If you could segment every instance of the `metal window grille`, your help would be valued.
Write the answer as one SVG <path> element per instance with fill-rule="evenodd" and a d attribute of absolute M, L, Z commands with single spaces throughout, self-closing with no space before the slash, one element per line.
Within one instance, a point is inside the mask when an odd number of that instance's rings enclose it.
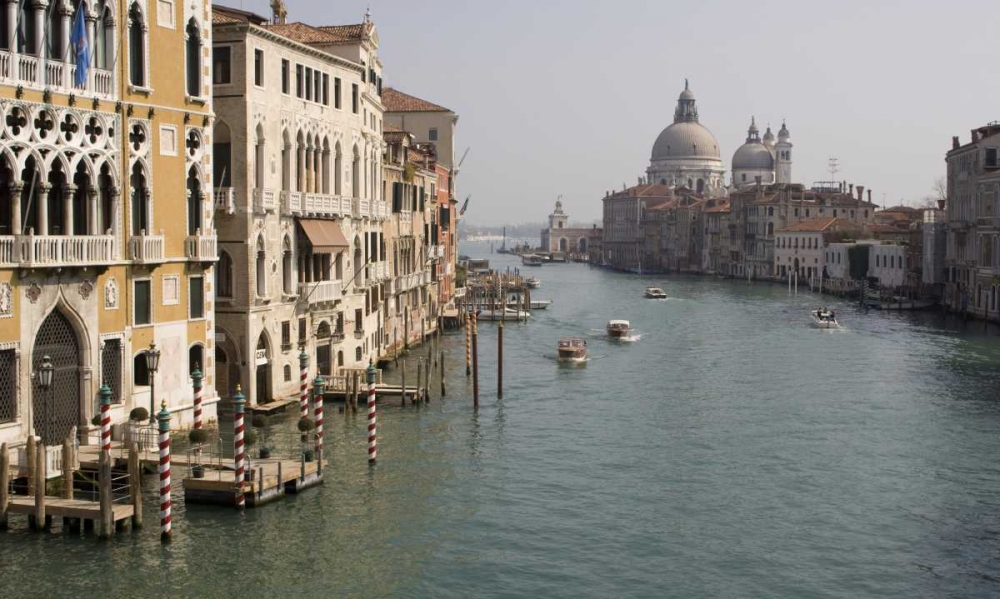
<path fill-rule="evenodd" d="M 39 389 L 37 378 L 32 386 L 34 413 L 34 425 L 46 446 L 61 443 L 67 436 L 72 427 L 79 424 L 80 385 L 79 376 L 79 348 L 76 335 L 67 318 L 60 311 L 53 311 L 43 323 L 36 334 L 33 356 L 33 372 L 38 372 L 44 356 L 49 355 L 54 365 L 54 374 L 51 388 L 46 390 Z"/>
<path fill-rule="evenodd" d="M 120 339 L 108 339 L 103 342 L 103 346 L 101 352 L 101 373 L 102 377 L 100 383 L 108 385 L 112 393 L 112 403 L 117 404 L 123 401 L 121 389 L 122 389 L 122 344 Z"/>
<path fill-rule="evenodd" d="M 17 405 L 16 382 L 17 374 L 15 352 L 14 350 L 5 350 L 0 352 L 0 423 L 6 423 L 15 421 L 17 416 Z"/>

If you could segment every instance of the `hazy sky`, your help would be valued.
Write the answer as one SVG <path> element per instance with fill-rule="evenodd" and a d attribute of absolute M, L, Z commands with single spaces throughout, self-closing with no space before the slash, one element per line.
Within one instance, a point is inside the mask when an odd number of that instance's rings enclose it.
<path fill-rule="evenodd" d="M 793 180 L 807 184 L 828 178 L 828 157 L 840 158 L 840 178 L 872 188 L 875 203 L 917 203 L 944 172 L 944 156 L 955 134 L 967 143 L 970 129 L 1000 117 L 996 3 L 964 1 L 722 1 L 672 2 L 540 0 L 474 1 L 286 0 L 290 20 L 319 25 L 359 22 L 369 4 L 379 32 L 386 84 L 453 109 L 460 115 L 456 155 L 472 147 L 458 180 L 460 201 L 472 193 L 467 222 L 493 224 L 543 219 L 560 193 L 573 221 L 600 219 L 603 192 L 632 184 L 644 173 L 655 137 L 671 122 L 676 99 L 687 76 L 697 97 L 700 119 L 717 137 L 727 170 L 754 114 L 762 131 L 769 122 L 775 132 L 786 117 L 794 145 Z M 226 4 L 269 15 L 268 0 L 222 1 Z"/>

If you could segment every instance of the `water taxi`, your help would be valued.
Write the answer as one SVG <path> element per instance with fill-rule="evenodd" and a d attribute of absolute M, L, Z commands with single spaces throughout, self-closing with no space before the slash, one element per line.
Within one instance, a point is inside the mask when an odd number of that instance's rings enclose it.
<path fill-rule="evenodd" d="M 841 327 L 835 317 L 835 312 L 822 308 L 818 308 L 818 309 L 811 311 L 810 314 L 814 327 L 825 329 L 833 329 Z"/>
<path fill-rule="evenodd" d="M 610 320 L 607 324 L 606 328 L 608 337 L 614 339 L 619 339 L 627 337 L 630 335 L 630 324 L 628 320 Z"/>
<path fill-rule="evenodd" d="M 575 362 L 579 362 L 585 360 L 587 355 L 586 340 L 578 338 L 564 338 L 559 340 L 558 351 L 558 357 L 560 361 Z"/>
<path fill-rule="evenodd" d="M 655 299 L 666 299 L 667 295 L 661 288 L 655 287 L 647 287 L 644 292 L 646 298 Z"/>
<path fill-rule="evenodd" d="M 542 266 L 543 262 L 542 257 L 534 254 L 523 254 L 522 257 L 522 264 L 526 266 L 535 266 L 537 267 Z"/>
<path fill-rule="evenodd" d="M 530 277 L 525 280 L 525 284 L 526 284 L 528 288 L 535 289 L 540 288 L 541 282 L 540 280 L 534 277 Z"/>

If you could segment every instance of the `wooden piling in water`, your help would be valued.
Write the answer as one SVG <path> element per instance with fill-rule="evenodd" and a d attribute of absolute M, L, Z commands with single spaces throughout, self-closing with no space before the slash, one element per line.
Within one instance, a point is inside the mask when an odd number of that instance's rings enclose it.
<path fill-rule="evenodd" d="M 26 444 L 26 456 L 28 475 L 28 487 L 27 492 L 29 496 L 34 496 L 35 482 L 34 476 L 36 468 L 36 440 L 33 435 L 29 435 Z"/>
<path fill-rule="evenodd" d="M 431 386 L 431 377 L 432 373 L 431 366 L 431 361 L 429 357 L 425 364 L 425 372 L 424 391 L 424 395 L 423 393 L 425 403 L 429 402 L 430 395 L 429 390 Z"/>
<path fill-rule="evenodd" d="M 71 441 L 67 438 L 64 442 L 62 448 L 62 475 L 63 479 L 62 490 L 62 497 L 65 499 L 73 499 L 73 491 L 74 469 L 75 458 Z"/>
<path fill-rule="evenodd" d="M 446 393 L 445 372 L 445 365 L 444 363 L 445 357 L 443 349 L 440 353 L 440 380 L 441 398 L 445 397 Z"/>
<path fill-rule="evenodd" d="M 36 448 L 36 454 L 35 469 L 33 473 L 34 479 L 34 521 L 33 528 L 44 530 L 48 528 L 46 515 L 45 502 L 45 496 L 47 472 L 46 471 L 46 447 L 43 443 L 39 443 Z"/>
<path fill-rule="evenodd" d="M 401 405 L 404 406 L 406 405 L 406 362 L 404 358 L 403 363 L 403 367 L 401 373 Z"/>
<path fill-rule="evenodd" d="M 132 525 L 134 530 L 142 529 L 142 502 L 141 479 L 141 466 L 137 443 L 133 442 L 129 447 L 128 462 L 128 471 L 130 491 L 133 507 Z"/>
<path fill-rule="evenodd" d="M 474 408 L 478 410 L 479 402 L 479 389 L 478 366 L 478 343 L 477 318 L 474 314 L 471 319 L 472 325 L 471 341 L 472 345 L 472 365 L 473 387 Z"/>
<path fill-rule="evenodd" d="M 421 397 L 422 381 L 423 359 L 418 357 L 417 369 L 416 396 L 414 400 L 415 403 L 419 403 Z"/>
<path fill-rule="evenodd" d="M 497 330 L 497 398 L 503 398 L 503 346 L 504 324 L 502 320 L 498 325 Z"/>
<path fill-rule="evenodd" d="M 102 450 L 99 455 L 98 472 L 100 516 L 98 524 L 98 537 L 102 539 L 106 539 L 111 537 L 114 531 L 112 504 L 111 473 L 111 457 L 109 452 Z"/>
<path fill-rule="evenodd" d="M 9 494 L 8 496 L 10 469 L 10 459 L 8 446 L 6 442 L 0 444 L 0 530 L 7 530 L 8 526 L 8 516 Z"/>

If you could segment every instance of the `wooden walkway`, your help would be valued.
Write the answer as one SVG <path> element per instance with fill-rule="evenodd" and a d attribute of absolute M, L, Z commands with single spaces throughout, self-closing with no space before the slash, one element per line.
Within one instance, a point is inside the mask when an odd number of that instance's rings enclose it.
<path fill-rule="evenodd" d="M 304 489 L 322 483 L 322 464 L 316 461 L 306 462 L 299 462 L 292 460 L 254 460 L 247 472 L 247 478 L 244 482 L 244 494 L 247 507 L 255 507 L 277 499 L 287 493 L 297 493 Z M 235 480 L 235 471 L 229 468 L 221 470 L 206 470 L 203 478 L 188 477 L 183 479 L 183 484 L 186 502 L 226 505 L 234 505 L 237 491 Z"/>
<path fill-rule="evenodd" d="M 75 499 L 66 499 L 50 496 L 45 496 L 45 513 L 47 517 L 54 517 L 73 518 L 83 520 L 99 520 L 101 516 L 100 506 L 99 502 Z M 36 509 L 34 497 L 26 496 L 13 496 L 9 499 L 8 508 L 10 513 L 29 515 L 34 515 Z M 112 504 L 113 522 L 129 519 L 134 515 L 134 507 L 129 504 Z"/>

